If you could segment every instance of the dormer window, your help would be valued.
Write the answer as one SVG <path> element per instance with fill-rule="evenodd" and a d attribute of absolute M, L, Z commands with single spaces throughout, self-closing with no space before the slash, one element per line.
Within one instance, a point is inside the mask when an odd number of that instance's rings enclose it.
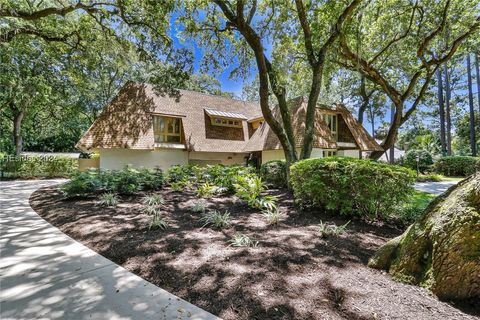
<path fill-rule="evenodd" d="M 218 126 L 222 126 L 240 128 L 244 127 L 242 121 L 247 118 L 242 114 L 231 112 L 222 111 L 210 109 L 205 109 L 206 113 L 210 117 L 212 125 Z"/>
<path fill-rule="evenodd" d="M 212 125 L 222 126 L 235 127 L 242 127 L 242 123 L 240 120 L 226 119 L 227 118 L 212 117 Z"/>
<path fill-rule="evenodd" d="M 163 116 L 154 116 L 153 123 L 154 135 L 156 143 L 180 143 L 183 141 L 182 132 L 182 123 L 180 118 L 169 117 Z"/>

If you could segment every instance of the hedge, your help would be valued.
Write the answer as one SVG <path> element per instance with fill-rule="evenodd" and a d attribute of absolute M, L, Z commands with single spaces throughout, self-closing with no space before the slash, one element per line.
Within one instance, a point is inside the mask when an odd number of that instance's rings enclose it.
<path fill-rule="evenodd" d="M 290 169 L 291 185 L 294 193 L 295 201 L 303 207 L 310 206 L 336 211 L 344 215 L 354 215 L 366 217 L 385 217 L 390 216 L 400 203 L 408 198 L 412 193 L 415 180 L 415 174 L 412 170 L 398 166 L 379 163 L 369 160 L 340 157 L 323 158 L 302 160 L 294 164 Z"/>
<path fill-rule="evenodd" d="M 462 156 L 447 156 L 439 159 L 435 164 L 435 170 L 440 173 L 446 176 L 468 176 L 480 170 L 480 157 Z"/>
<path fill-rule="evenodd" d="M 288 183 L 287 182 L 287 173 L 286 162 L 282 160 L 273 160 L 265 163 L 261 165 L 260 169 L 260 173 L 261 177 L 266 184 L 275 188 L 282 188 L 287 187 Z"/>
<path fill-rule="evenodd" d="M 78 161 L 76 158 L 61 156 L 5 156 L 0 161 L 0 169 L 4 178 L 17 178 L 56 177 L 69 177 L 77 171 L 78 167 Z"/>

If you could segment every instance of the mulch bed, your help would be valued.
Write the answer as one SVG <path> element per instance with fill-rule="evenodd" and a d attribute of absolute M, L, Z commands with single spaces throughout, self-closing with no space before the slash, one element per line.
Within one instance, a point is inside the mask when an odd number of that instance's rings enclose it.
<path fill-rule="evenodd" d="M 439 301 L 424 289 L 393 281 L 389 275 L 366 267 L 368 259 L 381 244 L 400 234 L 402 230 L 384 225 L 351 220 L 345 233 L 338 237 L 321 238 L 317 226 L 321 222 L 343 224 L 349 220 L 319 212 L 306 212 L 298 210 L 288 192 L 274 191 L 280 197 L 279 208 L 286 216 L 278 226 L 268 226 L 260 211 L 250 209 L 235 197 L 217 198 L 207 200 L 209 208 L 230 211 L 232 219 L 232 226 L 221 231 L 202 227 L 199 213 L 192 213 L 188 208 L 198 200 L 191 192 L 175 192 L 167 188 L 158 192 L 166 199 L 162 210 L 169 223 L 167 230 L 149 230 L 149 217 L 142 213 L 141 194 L 122 198 L 116 208 L 99 207 L 95 198 L 66 200 L 55 186 L 37 190 L 30 199 L 31 205 L 38 214 L 64 232 L 107 258 L 168 291 L 225 319 L 459 319 L 474 318 L 480 308 L 457 309 L 454 305 Z M 260 241 L 257 247 L 231 247 L 228 242 L 237 231 Z"/>

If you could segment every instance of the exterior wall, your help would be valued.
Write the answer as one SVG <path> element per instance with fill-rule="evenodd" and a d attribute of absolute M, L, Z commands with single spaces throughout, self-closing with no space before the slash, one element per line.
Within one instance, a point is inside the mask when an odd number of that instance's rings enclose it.
<path fill-rule="evenodd" d="M 348 142 L 357 144 L 354 137 L 344 120 L 342 116 L 339 113 L 338 118 L 338 141 L 343 142 Z"/>
<path fill-rule="evenodd" d="M 272 160 L 283 160 L 285 159 L 283 149 L 280 149 L 276 150 L 268 150 L 262 151 L 262 164 Z M 311 158 L 322 158 L 323 156 L 323 149 L 316 148 L 312 148 Z M 298 154 L 300 151 L 300 149 L 297 149 Z"/>
<path fill-rule="evenodd" d="M 90 168 L 100 168 L 100 159 L 80 159 L 79 157 L 78 162 L 78 170 L 81 172 L 87 171 Z"/>
<path fill-rule="evenodd" d="M 188 154 L 185 150 L 165 149 L 157 149 L 152 151 L 144 150 L 120 149 L 99 149 L 100 159 L 100 169 L 110 169 L 112 170 L 121 169 L 127 165 L 131 165 L 136 168 L 141 167 L 151 168 L 160 167 L 163 171 L 174 165 L 182 165 L 188 163 Z"/>
<path fill-rule="evenodd" d="M 222 126 L 212 125 L 210 117 L 206 114 L 204 114 L 205 128 L 206 139 L 217 139 L 228 140 L 245 141 L 245 135 L 243 126 L 245 121 L 241 121 L 243 127 L 234 127 Z"/>
<path fill-rule="evenodd" d="M 281 160 L 285 159 L 284 154 L 282 149 L 278 149 L 280 150 L 270 150 L 262 151 L 262 164 L 272 160 Z M 338 156 L 343 156 L 348 157 L 359 158 L 359 150 L 338 150 L 337 152 Z M 324 149 L 316 148 L 312 148 L 311 158 L 322 158 Z M 297 149 L 297 152 L 300 152 L 300 149 Z"/>
<path fill-rule="evenodd" d="M 239 164 L 245 164 L 246 162 L 245 158 L 250 155 L 247 153 L 232 153 L 210 152 L 189 152 L 189 163 L 208 164 L 222 164 L 226 165 Z"/>
<path fill-rule="evenodd" d="M 356 158 L 359 158 L 359 151 L 358 149 L 356 150 L 338 150 L 338 155 L 340 156 Z"/>

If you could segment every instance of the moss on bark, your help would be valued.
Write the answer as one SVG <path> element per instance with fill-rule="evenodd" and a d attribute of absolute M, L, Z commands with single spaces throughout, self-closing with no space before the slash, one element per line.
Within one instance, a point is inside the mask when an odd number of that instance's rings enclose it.
<path fill-rule="evenodd" d="M 400 236 L 391 240 L 379 249 L 369 262 L 370 267 L 387 270 L 397 280 L 426 287 L 442 299 L 461 299 L 475 297 L 480 297 L 480 174 L 477 173 L 453 187 L 433 201 L 426 209 L 421 219 L 412 225 Z"/>

